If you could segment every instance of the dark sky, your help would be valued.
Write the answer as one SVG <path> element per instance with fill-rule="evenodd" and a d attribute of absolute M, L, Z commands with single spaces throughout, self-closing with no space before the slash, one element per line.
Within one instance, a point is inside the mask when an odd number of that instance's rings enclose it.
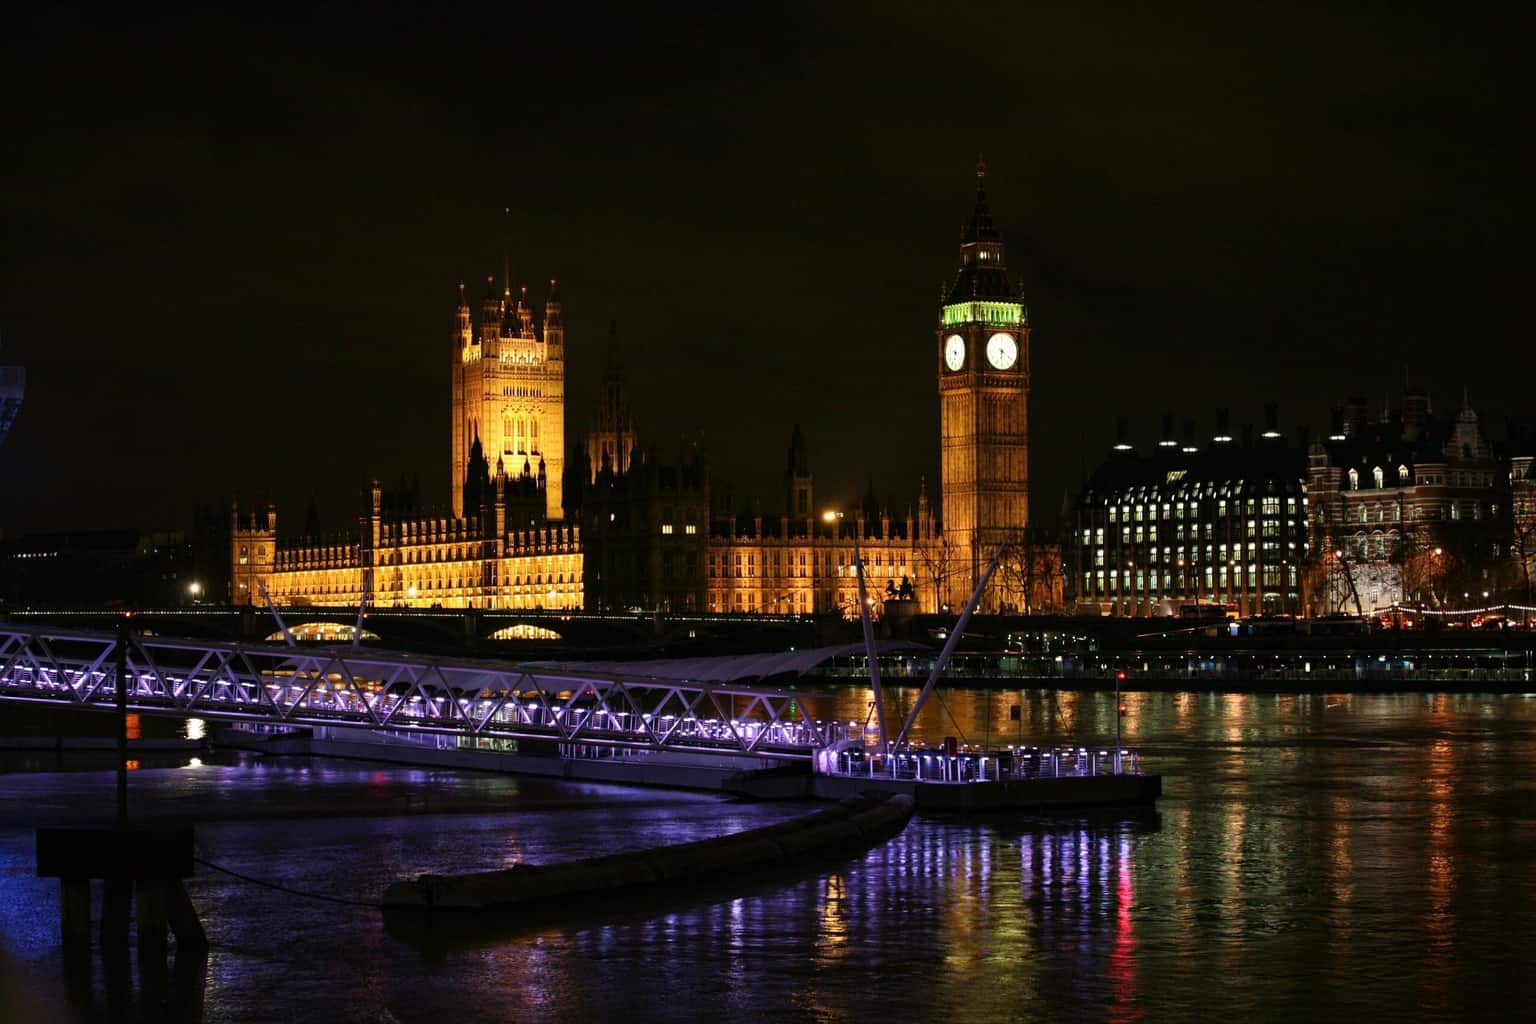
<path fill-rule="evenodd" d="M 953 269 L 978 151 L 986 155 L 993 209 L 1027 289 L 1033 320 L 1032 466 L 1036 515 L 1052 515 L 1128 414 L 1141 443 L 1152 441 L 1163 409 L 1209 426 L 1218 405 L 1244 423 L 1276 400 L 1285 425 L 1325 426 L 1328 404 L 1354 391 L 1385 401 L 1410 373 L 1446 409 L 1466 387 L 1489 417 L 1532 411 L 1532 15 L 1485 5 L 1373 6 L 1367 14 L 1216 5 L 1204 12 L 1012 4 L 705 6 L 693 15 L 635 5 L 524 10 L 327 5 L 294 21 L 200 12 L 159 18 L 47 12 L 0 29 L 0 359 L 28 367 L 28 402 L 0 454 L 0 523 L 11 533 L 60 527 L 186 525 L 193 503 L 270 492 L 292 522 L 313 492 L 327 521 L 350 517 L 360 480 L 419 473 L 431 498 L 448 499 L 448 333 L 456 283 L 499 269 L 507 236 L 514 273 L 535 284 L 559 276 L 568 324 L 570 426 L 585 424 L 615 319 L 643 439 L 670 456 L 686 432 L 702 431 L 716 475 L 776 509 L 790 426 L 804 422 L 822 496 L 851 495 L 869 476 L 902 507 L 938 466 L 935 330 L 939 281 Z"/>

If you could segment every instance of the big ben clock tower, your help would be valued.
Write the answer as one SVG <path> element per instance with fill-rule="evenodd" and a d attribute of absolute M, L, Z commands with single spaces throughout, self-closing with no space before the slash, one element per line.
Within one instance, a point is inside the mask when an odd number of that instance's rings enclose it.
<path fill-rule="evenodd" d="M 1020 536 L 1028 523 L 1028 445 L 1029 321 L 1020 283 L 1008 281 L 1004 241 L 992 221 L 985 190 L 985 165 L 978 162 L 976 205 L 961 238 L 959 270 L 944 297 L 937 334 L 938 380 L 941 409 L 942 537 L 945 551 L 946 601 L 955 609 L 962 607 L 998 545 Z M 996 609 L 995 581 L 979 607 L 984 611 Z"/>

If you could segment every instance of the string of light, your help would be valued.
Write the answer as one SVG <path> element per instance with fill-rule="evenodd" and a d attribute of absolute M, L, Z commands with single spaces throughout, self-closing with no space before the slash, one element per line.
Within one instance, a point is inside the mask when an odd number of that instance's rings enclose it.
<path fill-rule="evenodd" d="M 1389 610 L 1393 612 L 1429 616 L 1451 617 L 1471 616 L 1501 612 L 1515 611 L 1526 612 L 1536 612 L 1536 606 L 1528 606 L 1513 604 L 1503 604 L 1471 609 L 1457 610 L 1440 610 L 1424 609 L 1398 605 L 1391 606 Z"/>

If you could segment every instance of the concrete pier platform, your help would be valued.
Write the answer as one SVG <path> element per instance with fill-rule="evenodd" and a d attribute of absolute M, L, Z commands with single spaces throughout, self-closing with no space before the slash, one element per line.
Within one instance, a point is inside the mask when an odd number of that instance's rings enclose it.
<path fill-rule="evenodd" d="M 1105 775 L 1016 779 L 997 781 L 950 783 L 857 776 L 809 775 L 810 796 L 822 799 L 841 799 L 850 795 L 875 792 L 901 794 L 911 797 L 918 812 L 976 812 L 1010 810 L 1052 811 L 1102 806 L 1149 806 L 1161 795 L 1161 775 L 1109 774 Z"/>

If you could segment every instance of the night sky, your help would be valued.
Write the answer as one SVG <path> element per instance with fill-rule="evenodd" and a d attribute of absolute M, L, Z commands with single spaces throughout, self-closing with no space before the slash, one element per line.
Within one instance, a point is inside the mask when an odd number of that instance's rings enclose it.
<path fill-rule="evenodd" d="M 822 498 L 848 501 L 869 479 L 903 511 L 922 476 L 939 475 L 935 323 L 940 282 L 953 269 L 980 151 L 1012 271 L 1024 277 L 1033 323 L 1032 471 L 1035 518 L 1048 519 L 1113 440 L 1115 416 L 1130 415 L 1136 441 L 1151 444 L 1163 409 L 1210 427 L 1220 405 L 1241 425 L 1278 401 L 1284 428 L 1325 428 L 1328 405 L 1352 392 L 1394 399 L 1407 373 L 1447 410 L 1466 387 L 1489 417 L 1532 411 L 1532 21 L 1529 12 L 1374 5 L 1368 15 L 1215 5 L 1200 15 L 1070 4 L 1052 10 L 1024 4 L 705 6 L 691 14 L 643 7 L 475 10 L 329 6 L 295 21 L 198 12 L 156 18 L 59 12 L 8 18 L 0 34 L 0 361 L 27 366 L 28 401 L 0 455 L 0 525 L 8 533 L 85 526 L 187 527 L 193 505 L 269 493 L 292 524 L 314 493 L 324 520 L 339 526 L 353 515 L 359 482 L 418 474 L 433 501 L 448 502 L 449 331 L 457 281 L 477 300 L 504 251 L 541 306 L 546 279 L 559 277 L 568 327 L 568 433 L 585 427 L 615 320 L 642 440 L 670 459 L 686 434 L 702 433 L 716 476 L 777 511 L 789 431 L 803 422 Z"/>

